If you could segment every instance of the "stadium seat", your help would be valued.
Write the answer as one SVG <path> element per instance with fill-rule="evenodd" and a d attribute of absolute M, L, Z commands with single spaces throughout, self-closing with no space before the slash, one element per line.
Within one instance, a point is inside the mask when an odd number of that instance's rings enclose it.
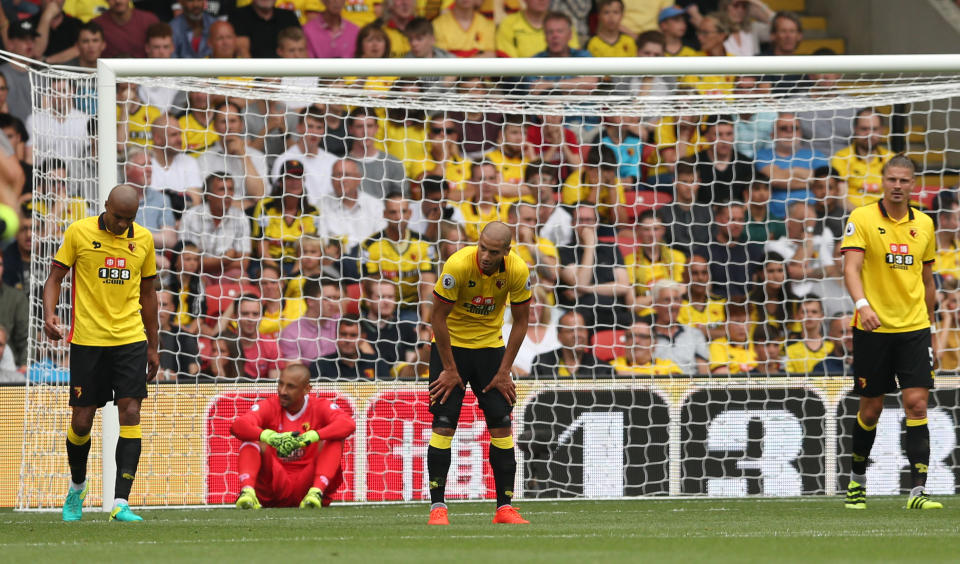
<path fill-rule="evenodd" d="M 591 340 L 591 344 L 594 356 L 599 360 L 603 362 L 608 362 L 619 356 L 623 355 L 625 350 L 622 344 L 624 331 L 618 330 L 603 330 L 595 333 Z"/>
<path fill-rule="evenodd" d="M 213 325 L 218 317 L 224 312 L 235 299 L 244 294 L 253 294 L 260 297 L 260 291 L 257 286 L 249 283 L 229 282 L 225 282 L 220 284 L 206 287 L 204 293 L 205 315 L 204 319 L 208 324 Z"/>
<path fill-rule="evenodd" d="M 360 314 L 361 286 L 358 282 L 347 286 L 346 287 L 346 295 L 344 299 L 344 315 L 356 316 Z"/>
<path fill-rule="evenodd" d="M 927 210 L 931 209 L 938 192 L 943 188 L 939 185 L 915 185 L 911 199 L 911 200 L 919 204 L 923 208 Z"/>
<path fill-rule="evenodd" d="M 625 195 L 628 220 L 632 222 L 641 214 L 648 210 L 656 210 L 665 205 L 671 203 L 673 199 L 671 195 L 666 193 L 650 190 L 639 190 L 635 191 L 628 191 Z"/>

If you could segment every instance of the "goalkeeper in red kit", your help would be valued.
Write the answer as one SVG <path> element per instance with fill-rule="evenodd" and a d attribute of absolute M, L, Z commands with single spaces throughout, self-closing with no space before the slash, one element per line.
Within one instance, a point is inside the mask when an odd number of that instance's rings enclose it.
<path fill-rule="evenodd" d="M 319 508 L 330 504 L 331 497 L 342 483 L 341 462 L 345 441 L 355 430 L 354 420 L 331 401 L 308 396 L 311 389 L 309 370 L 302 364 L 290 364 L 282 372 L 277 383 L 277 395 L 258 402 L 250 411 L 237 419 L 231 427 L 232 434 L 242 441 L 238 455 L 238 468 L 241 493 L 235 505 L 242 509 L 258 509 L 262 506 L 281 507 Z"/>

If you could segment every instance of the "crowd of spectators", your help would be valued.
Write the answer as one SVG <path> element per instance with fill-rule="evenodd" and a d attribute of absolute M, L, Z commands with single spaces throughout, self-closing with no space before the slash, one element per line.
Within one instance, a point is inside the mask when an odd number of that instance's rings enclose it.
<path fill-rule="evenodd" d="M 443 262 L 496 219 L 514 228 L 514 250 L 530 265 L 534 297 L 529 329 L 514 370 L 520 377 L 549 378 L 687 374 L 715 375 L 843 372 L 848 360 L 850 303 L 840 282 L 839 242 L 848 211 L 880 198 L 880 168 L 894 154 L 885 146 L 886 117 L 874 109 L 660 117 L 607 115 L 594 122 L 555 112 L 536 115 L 383 109 L 229 97 L 212 92 L 117 84 L 119 179 L 139 188 L 143 204 L 137 220 L 154 234 L 161 270 L 162 378 L 274 378 L 287 362 L 303 362 L 320 379 L 424 378 L 429 357 L 431 293 Z M 494 13 L 493 3 L 464 0 L 425 4 L 409 0 L 296 2 L 182 0 L 178 3 L 116 0 L 72 3 L 75 13 L 65 13 L 63 0 L 24 1 L 0 19 L 4 47 L 16 55 L 81 67 L 95 67 L 99 57 L 222 58 L 729 56 L 790 56 L 802 38 L 801 19 L 791 12 L 773 13 L 759 0 L 721 0 L 714 11 L 641 0 L 503 3 L 504 13 Z M 0 67 L 0 179 L 3 204 L 22 210 L 21 228 L 0 262 L 0 347 L 9 341 L 14 367 L 26 362 L 26 299 L 8 297 L 37 285 L 29 276 L 31 221 L 39 217 L 59 228 L 94 211 L 82 197 L 95 185 L 95 96 L 67 80 L 51 81 L 33 114 L 28 76 L 14 63 Z M 808 76 L 709 76 L 620 80 L 552 75 L 521 81 L 530 93 L 616 91 L 640 95 L 680 91 L 760 95 L 830 87 L 838 76 L 816 73 Z M 960 276 L 960 205 L 946 194 L 937 201 L 943 311 L 942 366 L 960 368 L 957 280 Z M 347 77 L 342 85 L 381 91 L 439 91 L 476 96 L 501 93 L 505 87 L 495 78 L 442 76 L 407 82 L 391 77 Z M 289 78 L 289 86 L 317 87 L 315 79 Z"/>

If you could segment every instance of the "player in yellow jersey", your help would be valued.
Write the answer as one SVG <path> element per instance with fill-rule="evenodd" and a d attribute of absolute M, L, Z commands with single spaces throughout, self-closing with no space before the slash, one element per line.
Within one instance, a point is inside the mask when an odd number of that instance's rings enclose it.
<path fill-rule="evenodd" d="M 484 414 L 491 438 L 489 461 L 494 477 L 497 501 L 494 523 L 528 524 L 511 505 L 516 467 L 510 415 L 516 400 L 516 389 L 510 371 L 527 331 L 531 294 L 529 267 L 518 255 L 510 251 L 512 230 L 505 224 L 496 220 L 484 228 L 476 245 L 463 248 L 449 258 L 435 287 L 432 325 L 435 341 L 431 354 L 429 374 L 430 410 L 433 415 L 432 432 L 427 457 L 431 504 L 429 525 L 449 525 L 444 495 L 447 475 L 451 462 L 451 443 L 458 422 L 467 382 L 471 387 Z M 505 347 L 502 332 L 504 307 L 509 301 L 514 322 Z"/>
<path fill-rule="evenodd" d="M 942 505 L 931 500 L 925 490 L 930 453 L 927 413 L 929 389 L 933 387 L 934 354 L 931 337 L 936 301 L 933 267 L 936 251 L 933 222 L 927 215 L 908 206 L 915 180 L 915 164 L 900 153 L 885 164 L 881 173 L 883 197 L 880 201 L 852 210 L 847 223 L 841 249 L 844 254 L 844 281 L 857 310 L 853 320 L 854 390 L 860 397 L 857 418 L 852 435 L 852 471 L 847 491 L 846 508 L 866 509 L 866 470 L 885 396 L 900 388 L 906 417 L 906 450 L 913 486 L 906 506 L 911 509 L 940 509 Z"/>
<path fill-rule="evenodd" d="M 67 339 L 70 344 L 70 388 L 71 424 L 67 431 L 67 452 L 72 482 L 63 509 L 63 521 L 80 521 L 86 490 L 86 468 L 90 445 L 90 434 L 96 409 L 115 400 L 119 412 L 120 436 L 116 446 L 116 481 L 114 506 L 110 521 L 142 521 L 129 507 L 128 499 L 139 461 L 141 448 L 140 406 L 147 393 L 147 383 L 156 377 L 159 364 L 158 347 L 158 310 L 154 279 L 157 273 L 153 238 L 149 230 L 133 222 L 140 202 L 136 189 L 129 185 L 119 185 L 110 192 L 103 214 L 76 221 L 67 228 L 63 241 L 52 262 L 52 267 L 43 291 L 44 331 L 48 338 L 55 341 L 62 339 L 61 321 L 56 312 L 63 279 L 72 270 L 72 321 Z"/>

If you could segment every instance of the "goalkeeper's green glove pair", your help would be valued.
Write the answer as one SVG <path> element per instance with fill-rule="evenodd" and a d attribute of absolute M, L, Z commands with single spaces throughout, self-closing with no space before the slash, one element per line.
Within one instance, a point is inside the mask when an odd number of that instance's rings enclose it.
<path fill-rule="evenodd" d="M 259 437 L 261 441 L 275 448 L 279 457 L 287 457 L 298 449 L 319 441 L 319 435 L 314 429 L 302 434 L 295 432 L 291 432 L 279 433 L 269 429 L 264 429 Z"/>

